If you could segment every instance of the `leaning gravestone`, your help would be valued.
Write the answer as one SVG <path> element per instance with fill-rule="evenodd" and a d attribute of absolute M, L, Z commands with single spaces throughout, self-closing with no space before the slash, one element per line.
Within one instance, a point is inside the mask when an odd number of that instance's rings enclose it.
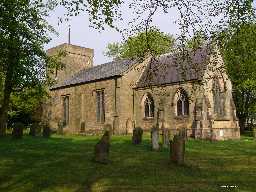
<path fill-rule="evenodd" d="M 23 123 L 19 122 L 15 123 L 14 124 L 12 134 L 13 138 L 16 139 L 21 139 L 23 136 L 23 130 L 25 127 Z"/>
<path fill-rule="evenodd" d="M 132 143 L 136 145 L 141 143 L 142 141 L 143 132 L 142 128 L 138 127 L 137 127 L 133 130 Z"/>
<path fill-rule="evenodd" d="M 110 142 L 110 135 L 109 131 L 105 131 L 105 132 L 100 141 L 96 144 L 95 149 L 95 155 L 94 159 L 96 162 L 105 164 L 109 163 L 109 158 Z"/>
<path fill-rule="evenodd" d="M 155 127 L 154 126 L 151 130 L 151 138 L 152 150 L 157 151 L 159 150 L 159 136 L 158 129 Z"/>
<path fill-rule="evenodd" d="M 176 164 L 180 165 L 184 164 L 185 147 L 185 139 L 183 135 L 181 134 L 177 135 L 176 134 L 171 142 L 170 140 L 170 155 L 171 161 L 175 162 Z"/>
<path fill-rule="evenodd" d="M 163 128 L 162 131 L 162 145 L 164 148 L 168 148 L 169 146 L 169 140 L 170 134 L 169 133 L 169 129 L 165 128 Z"/>

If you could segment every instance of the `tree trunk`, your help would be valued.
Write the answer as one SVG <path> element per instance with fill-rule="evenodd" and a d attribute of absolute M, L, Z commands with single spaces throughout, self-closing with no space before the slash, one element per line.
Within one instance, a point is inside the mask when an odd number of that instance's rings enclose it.
<path fill-rule="evenodd" d="M 17 63 L 17 54 L 14 49 L 12 50 L 10 50 L 9 53 L 8 61 L 5 80 L 4 85 L 4 93 L 3 97 L 2 106 L 0 109 L 0 136 L 5 136 L 6 134 L 7 123 L 8 117 L 8 113 L 10 100 L 10 96 L 13 88 L 13 79 L 15 66 Z"/>
<path fill-rule="evenodd" d="M 239 119 L 240 133 L 243 134 L 245 130 L 246 118 L 244 117 L 242 117 L 240 118 Z"/>
<path fill-rule="evenodd" d="M 11 87 L 11 83 L 7 81 L 5 82 L 6 84 L 4 85 L 6 85 L 4 89 L 4 96 L 1 110 L 0 111 L 0 136 L 5 136 L 6 134 L 7 123 L 8 117 L 8 112 L 10 100 L 11 90 L 12 90 Z M 10 83 L 9 87 L 8 84 L 8 83 Z"/>

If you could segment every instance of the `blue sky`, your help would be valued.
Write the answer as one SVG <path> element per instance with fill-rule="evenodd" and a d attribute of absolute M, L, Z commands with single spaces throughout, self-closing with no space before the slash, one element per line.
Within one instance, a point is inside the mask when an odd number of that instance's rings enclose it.
<path fill-rule="evenodd" d="M 59 8 L 53 11 L 48 19 L 49 22 L 55 29 L 60 35 L 52 35 L 52 40 L 49 44 L 44 47 L 47 49 L 56 46 L 60 44 L 68 42 L 68 26 L 71 25 L 71 44 L 73 44 L 85 47 L 94 49 L 94 65 L 101 64 L 113 60 L 107 57 L 102 53 L 106 50 L 107 43 L 117 42 L 121 42 L 122 38 L 121 34 L 110 28 L 107 28 L 103 31 L 99 32 L 99 31 L 89 27 L 89 23 L 88 14 L 84 13 L 76 17 L 71 18 L 70 22 L 64 22 L 58 25 L 58 17 L 63 16 L 64 8 Z M 153 25 L 157 26 L 161 31 L 171 34 L 175 36 L 179 33 L 179 27 L 177 23 L 175 23 L 179 17 L 177 10 L 173 8 L 168 11 L 168 14 L 164 14 L 163 12 L 157 12 L 153 19 Z M 133 18 L 133 14 L 130 12 L 128 12 L 132 10 L 127 9 L 127 5 L 125 5 L 120 9 L 123 14 L 124 21 L 118 23 L 118 26 L 124 28 L 128 28 L 127 23 Z M 256 8 L 256 1 L 254 1 L 254 5 Z M 126 1 L 129 2 L 129 0 Z"/>
<path fill-rule="evenodd" d="M 68 25 L 71 24 L 71 44 L 73 44 L 85 47 L 94 49 L 95 54 L 94 59 L 94 63 L 95 65 L 104 63 L 113 60 L 110 58 L 106 57 L 103 53 L 106 49 L 107 44 L 113 42 L 118 42 L 122 40 L 121 34 L 110 28 L 107 28 L 103 31 L 99 32 L 99 31 L 89 27 L 89 23 L 88 16 L 86 13 L 79 15 L 81 16 L 74 17 L 68 22 L 64 22 L 58 25 L 58 17 L 63 15 L 63 9 L 59 8 L 53 12 L 48 19 L 49 22 L 55 29 L 60 35 L 52 35 L 52 40 L 47 46 L 46 44 L 46 49 L 53 47 L 60 44 L 68 42 Z M 157 26 L 161 31 L 175 35 L 178 31 L 178 26 L 174 22 L 178 15 L 173 12 L 166 15 L 162 13 L 157 14 L 154 18 L 153 24 Z M 125 21 L 121 24 L 119 24 L 126 28 L 126 23 L 132 18 L 130 14 L 126 12 L 126 17 Z"/>

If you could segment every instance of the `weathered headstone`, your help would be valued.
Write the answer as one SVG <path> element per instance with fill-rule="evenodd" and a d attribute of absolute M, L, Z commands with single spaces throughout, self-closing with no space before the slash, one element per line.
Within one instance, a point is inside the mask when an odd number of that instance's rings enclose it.
<path fill-rule="evenodd" d="M 38 122 L 33 122 L 30 127 L 29 135 L 32 136 L 36 136 L 36 129 L 37 129 L 39 125 Z"/>
<path fill-rule="evenodd" d="M 140 144 L 142 141 L 143 132 L 142 128 L 138 127 L 137 127 L 133 130 L 132 143 L 136 145 L 136 144 Z"/>
<path fill-rule="evenodd" d="M 58 123 L 58 128 L 57 133 L 62 135 L 63 133 L 64 123 L 61 119 Z"/>
<path fill-rule="evenodd" d="M 95 155 L 94 159 L 96 162 L 106 164 L 110 162 L 109 159 L 110 142 L 110 135 L 109 131 L 105 131 L 104 135 L 102 137 L 98 143 L 96 144 L 95 149 Z"/>
<path fill-rule="evenodd" d="M 158 151 L 160 147 L 159 146 L 159 133 L 157 128 L 155 127 L 154 126 L 151 130 L 151 138 L 152 150 L 157 151 Z"/>
<path fill-rule="evenodd" d="M 43 137 L 48 138 L 49 138 L 51 134 L 51 130 L 48 123 L 44 123 L 43 126 L 43 134 L 42 132 Z"/>
<path fill-rule="evenodd" d="M 165 128 L 162 128 L 162 145 L 164 148 L 168 148 L 169 146 L 169 137 L 170 139 L 169 129 Z"/>
<path fill-rule="evenodd" d="M 179 130 L 178 134 L 186 140 L 187 138 L 187 132 L 186 128 L 183 128 Z"/>
<path fill-rule="evenodd" d="M 108 131 L 111 136 L 112 133 L 112 126 L 109 124 L 105 124 L 104 127 L 104 131 Z"/>
<path fill-rule="evenodd" d="M 170 155 L 171 161 L 172 161 L 178 164 L 179 165 L 185 164 L 184 163 L 185 147 L 185 138 L 181 135 L 183 134 L 178 134 L 180 135 L 175 135 L 172 141 L 170 141 Z"/>
<path fill-rule="evenodd" d="M 20 122 L 16 122 L 15 124 L 14 122 L 13 131 L 12 129 L 12 134 L 13 138 L 17 139 L 21 139 L 23 136 L 23 129 L 25 128 L 24 124 Z"/>

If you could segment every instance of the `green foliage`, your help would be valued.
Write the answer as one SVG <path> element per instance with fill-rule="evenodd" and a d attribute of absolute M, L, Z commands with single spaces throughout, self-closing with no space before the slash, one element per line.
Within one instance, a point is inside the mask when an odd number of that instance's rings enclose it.
<path fill-rule="evenodd" d="M 186 145 L 185 166 L 177 166 L 169 161 L 169 154 L 168 150 L 164 150 L 157 152 L 151 151 L 150 137 L 144 137 L 141 145 L 132 145 L 131 140 L 131 136 L 112 136 L 111 141 L 110 156 L 112 163 L 106 166 L 92 162 L 93 153 L 93 149 L 100 137 L 96 136 L 54 136 L 48 139 L 27 137 L 25 136 L 23 140 L 14 140 L 10 138 L 4 138 L 0 140 L 0 176 L 1 174 L 0 187 L 1 191 L 13 192 L 18 190 L 19 192 L 36 191 L 42 191 L 46 192 L 61 191 L 65 192 L 86 191 L 96 192 L 103 191 L 109 191 L 122 192 L 129 191 L 164 192 L 168 191 L 191 192 L 249 191 L 255 191 L 256 185 L 255 165 L 256 159 L 256 140 L 247 137 L 236 141 L 228 141 L 214 142 L 195 140 L 187 140 Z M 220 186 L 232 186 L 238 187 L 227 189 Z"/>
<path fill-rule="evenodd" d="M 111 57 L 115 59 L 120 59 L 121 57 L 121 55 L 123 51 L 123 47 L 121 43 L 115 42 L 114 43 L 110 43 L 108 44 L 106 49 L 108 50 L 105 53 L 106 56 Z"/>
<path fill-rule="evenodd" d="M 119 12 L 119 6 L 124 2 L 120 0 L 60 0 L 62 1 L 54 0 L 49 0 L 51 7 L 57 7 L 58 5 L 63 6 L 65 7 L 67 11 L 65 15 L 67 20 L 71 17 L 76 16 L 86 11 L 89 15 L 89 20 L 92 26 L 98 29 L 104 29 L 105 25 L 112 27 L 114 27 L 113 24 L 114 19 L 120 17 Z M 62 18 L 61 21 L 62 23 Z"/>
<path fill-rule="evenodd" d="M 244 127 L 247 120 L 251 117 L 256 113 L 256 64 L 256 24 L 252 23 L 245 23 L 236 28 L 232 33 L 224 32 L 222 35 L 222 50 L 224 57 L 225 64 L 230 78 L 233 84 L 235 102 L 237 109 L 237 113 L 240 120 L 240 126 Z"/>
<path fill-rule="evenodd" d="M 125 42 L 121 43 L 110 43 L 107 47 L 107 51 L 104 53 L 109 57 L 111 57 L 115 59 L 144 59 L 147 54 L 151 54 L 155 56 L 157 56 L 172 51 L 174 44 L 175 41 L 172 35 L 165 34 L 156 29 L 152 28 L 147 32 L 142 32 L 134 36 L 128 38 Z"/>
<path fill-rule="evenodd" d="M 39 85 L 31 87 L 28 87 L 21 91 L 15 92 L 12 93 L 11 98 L 10 110 L 8 111 L 9 119 L 9 123 L 17 122 L 18 121 L 26 123 L 24 124 L 28 124 L 32 123 L 33 119 L 32 119 L 34 114 L 41 104 L 48 98 L 47 96 L 46 87 Z"/>
<path fill-rule="evenodd" d="M 29 1 L 25 0 L 1 0 L 0 5 L 1 12 L 0 19 L 0 43 L 1 81 L 2 88 L 1 91 L 2 95 L 0 113 L 0 135 L 4 135 L 4 131 L 3 129 L 7 120 L 7 114 L 10 108 L 10 103 L 12 100 L 12 110 L 16 108 L 18 112 L 22 111 L 27 113 L 39 97 L 33 99 L 32 97 L 35 95 L 34 90 L 39 88 L 41 91 L 45 84 L 46 72 L 45 74 L 48 58 L 44 49 L 44 45 L 50 41 L 49 33 L 53 32 L 51 27 L 48 24 L 45 19 L 49 10 L 47 4 L 40 0 Z"/>
<path fill-rule="evenodd" d="M 190 39 L 187 42 L 187 47 L 191 49 L 195 50 L 202 46 L 205 42 L 206 44 L 207 38 L 207 37 L 204 33 L 199 31 L 200 32 L 196 32 L 194 36 Z"/>
<path fill-rule="evenodd" d="M 226 62 L 226 65 L 232 81 L 234 85 L 238 88 L 255 89 L 256 81 L 256 24 L 244 24 L 235 31 L 232 36 L 226 36 L 224 44 L 224 58 Z"/>

